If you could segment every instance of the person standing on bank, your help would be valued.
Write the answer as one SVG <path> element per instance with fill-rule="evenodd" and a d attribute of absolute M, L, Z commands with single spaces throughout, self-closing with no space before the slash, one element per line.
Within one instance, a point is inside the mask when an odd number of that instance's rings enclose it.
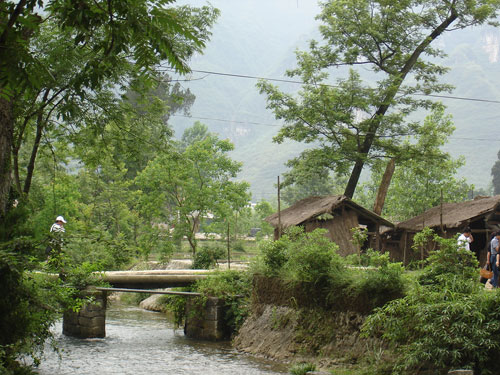
<path fill-rule="evenodd" d="M 66 224 L 66 221 L 63 216 L 56 216 L 55 223 L 51 225 L 50 231 L 51 237 L 50 242 L 50 246 L 47 247 L 48 253 L 48 262 L 57 270 L 59 270 L 59 275 L 60 279 L 64 281 L 66 278 L 66 273 L 64 269 L 64 263 L 62 250 L 63 240 L 62 236 L 65 232 L 64 224 Z"/>
<path fill-rule="evenodd" d="M 50 231 L 51 233 L 56 232 L 64 233 L 65 231 L 64 224 L 66 224 L 66 222 L 63 216 L 59 216 L 55 219 L 55 223 L 51 225 Z"/>
<path fill-rule="evenodd" d="M 490 282 L 494 288 L 498 288 L 498 279 L 500 263 L 500 253 L 499 255 L 500 247 L 500 231 L 497 231 L 494 236 L 490 243 L 490 247 L 487 256 L 487 265 L 490 266 L 493 272 L 493 277 Z"/>
<path fill-rule="evenodd" d="M 470 245 L 474 240 L 471 231 L 470 227 L 466 227 L 461 235 L 458 237 L 457 242 L 458 246 L 465 249 L 470 251 Z"/>

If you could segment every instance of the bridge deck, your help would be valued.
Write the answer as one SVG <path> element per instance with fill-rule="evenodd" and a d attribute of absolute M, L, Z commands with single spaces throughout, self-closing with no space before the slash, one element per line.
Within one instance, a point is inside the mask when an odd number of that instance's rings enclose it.
<path fill-rule="evenodd" d="M 208 274 L 213 271 L 207 270 L 149 270 L 147 271 L 109 271 L 100 273 L 102 280 L 109 283 L 114 287 L 142 289 L 153 288 L 180 287 L 189 285 L 199 280 L 206 278 Z"/>
<path fill-rule="evenodd" d="M 176 295 L 193 297 L 202 296 L 202 293 L 192 292 L 170 291 L 164 291 L 145 289 L 139 289 L 117 288 L 112 288 L 96 287 L 96 290 L 104 291 L 109 292 L 127 292 L 142 293 L 161 294 Z"/>

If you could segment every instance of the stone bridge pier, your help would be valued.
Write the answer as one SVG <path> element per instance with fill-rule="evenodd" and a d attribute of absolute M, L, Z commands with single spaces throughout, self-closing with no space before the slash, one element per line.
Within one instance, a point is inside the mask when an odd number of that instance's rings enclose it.
<path fill-rule="evenodd" d="M 107 293 L 93 288 L 87 288 L 82 293 L 82 298 L 88 298 L 88 302 L 83 305 L 79 311 L 75 311 L 69 310 L 64 313 L 63 318 L 63 334 L 69 336 L 81 338 L 102 338 L 106 336 L 105 327 L 105 321 L 107 301 Z"/>
<path fill-rule="evenodd" d="M 229 336 L 229 331 L 224 319 L 225 312 L 224 301 L 218 298 L 210 297 L 203 301 L 200 293 L 184 292 L 162 291 L 129 289 L 109 288 L 88 288 L 82 292 L 82 298 L 88 298 L 88 302 L 84 304 L 79 311 L 66 311 L 63 316 L 63 334 L 69 336 L 85 339 L 86 338 L 102 338 L 106 336 L 105 324 L 107 301 L 107 293 L 112 291 L 160 294 L 169 294 L 182 295 L 187 298 L 186 305 L 186 317 L 185 321 L 184 332 L 187 337 L 203 340 L 218 341 L 227 339 Z"/>

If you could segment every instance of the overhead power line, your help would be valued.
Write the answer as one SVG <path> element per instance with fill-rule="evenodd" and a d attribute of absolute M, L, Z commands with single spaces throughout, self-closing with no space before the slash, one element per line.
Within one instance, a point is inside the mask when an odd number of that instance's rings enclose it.
<path fill-rule="evenodd" d="M 193 119 L 198 120 L 203 120 L 216 121 L 230 123 L 235 123 L 247 125 L 258 125 L 272 127 L 279 127 L 283 124 L 272 124 L 255 122 L 243 121 L 215 118 L 186 115 L 173 114 L 172 117 L 181 117 Z M 488 138 L 459 137 L 448 137 L 448 139 L 453 140 L 468 140 L 481 141 L 500 142 L 500 139 Z M 409 134 L 405 133 L 403 134 L 396 134 L 391 136 L 412 136 L 416 134 Z M 389 137 L 387 136 L 379 136 L 382 137 Z"/>
<path fill-rule="evenodd" d="M 224 122 L 231 123 L 256 125 L 275 127 L 281 126 L 281 124 L 271 124 L 255 122 L 247 121 L 242 121 L 226 119 L 214 118 L 204 117 L 185 115 L 174 114 L 170 116 L 177 117 L 182 117 L 195 119 L 202 120 L 206 120 Z"/>
<path fill-rule="evenodd" d="M 276 78 L 272 78 L 257 76 L 250 75 L 238 74 L 219 72 L 204 70 L 198 70 L 192 69 L 191 71 L 196 73 L 200 73 L 212 75 L 232 77 L 239 78 L 251 79 L 271 81 L 277 82 L 297 84 L 305 84 L 304 82 L 295 80 L 284 79 Z M 460 100 L 465 101 L 483 102 L 488 103 L 500 104 L 500 100 L 485 99 L 465 97 L 454 96 L 450 95 L 428 94 L 421 93 L 421 94 L 416 93 L 411 95 L 421 96 L 425 96 L 444 99 Z M 322 84 L 330 87 L 337 87 L 336 85 L 326 84 Z M 173 72 L 173 69 L 164 69 L 164 71 L 168 71 Z M 200 80 L 200 78 L 196 78 L 191 80 Z M 188 78 L 186 81 L 190 81 Z M 201 78 L 202 79 L 206 77 Z"/>

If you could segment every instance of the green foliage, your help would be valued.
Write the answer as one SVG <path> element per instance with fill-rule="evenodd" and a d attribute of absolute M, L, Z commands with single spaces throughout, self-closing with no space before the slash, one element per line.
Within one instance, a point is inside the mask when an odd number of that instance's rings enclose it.
<path fill-rule="evenodd" d="M 355 227 L 350 230 L 352 237 L 352 242 L 360 248 L 362 247 L 368 238 L 368 229 L 365 227 Z"/>
<path fill-rule="evenodd" d="M 227 154 L 233 149 L 233 145 L 228 141 L 219 139 L 213 135 L 209 135 L 188 146 L 183 150 L 169 154 L 158 155 L 136 178 L 136 183 L 141 189 L 140 206 L 141 212 L 156 220 L 163 220 L 172 225 L 174 238 L 181 238 L 186 235 L 194 255 L 197 248 L 195 234 L 203 217 L 209 212 L 217 218 L 223 218 L 242 208 L 248 203 L 249 197 L 247 192 L 248 184 L 244 182 L 235 182 L 231 180 L 240 172 L 241 164 L 230 159 Z"/>
<path fill-rule="evenodd" d="M 194 269 L 208 269 L 213 268 L 217 265 L 217 261 L 222 258 L 226 255 L 223 247 L 217 245 L 210 246 L 206 245 L 201 247 L 195 254 L 193 258 L 193 262 L 192 267 Z"/>
<path fill-rule="evenodd" d="M 281 184 L 281 197 L 286 204 L 291 205 L 304 198 L 311 196 L 318 196 L 338 194 L 342 194 L 347 182 L 346 178 L 340 175 L 333 177 L 330 174 L 330 169 L 326 166 L 329 162 L 324 160 L 327 157 L 318 150 L 309 150 L 303 151 L 299 157 L 289 160 L 285 165 L 291 169 L 283 174 L 283 181 Z"/>
<path fill-rule="evenodd" d="M 391 344 L 398 355 L 397 365 L 394 369 L 395 374 L 413 374 L 424 370 L 436 373 L 444 373 L 453 368 L 472 368 L 479 374 L 491 374 L 496 372 L 496 358 L 500 345 L 500 313 L 498 309 L 499 297 L 498 293 L 488 293 L 481 289 L 477 279 L 477 262 L 471 252 L 458 249 L 455 239 L 441 239 L 434 237 L 440 247 L 428 259 L 428 263 L 418 281 L 404 298 L 391 301 L 368 318 L 363 329 L 366 334 L 380 335 Z"/>
<path fill-rule="evenodd" d="M 178 295 L 164 295 L 160 297 L 159 302 L 165 306 L 165 309 L 173 313 L 174 319 L 174 324 L 176 328 L 180 327 L 184 322 L 186 311 L 186 298 L 190 298 Z"/>
<path fill-rule="evenodd" d="M 275 276 L 279 275 L 282 271 L 283 267 L 288 260 L 288 248 L 291 242 L 289 237 L 286 234 L 279 239 L 275 241 L 262 241 L 259 247 L 262 255 L 263 267 L 264 265 L 263 271 L 266 276 Z"/>
<path fill-rule="evenodd" d="M 381 306 L 390 301 L 404 296 L 405 290 L 405 281 L 403 277 L 404 268 L 401 263 L 391 263 L 389 257 L 389 253 L 382 254 L 371 249 L 367 254 L 369 268 L 355 274 L 356 275 L 351 282 L 349 294 L 359 301 L 363 301 L 366 310 Z"/>
<path fill-rule="evenodd" d="M 426 261 L 428 265 L 424 268 L 424 272 L 420 276 L 418 280 L 420 284 L 438 287 L 447 287 L 449 281 L 452 285 L 449 287 L 457 288 L 460 286 L 471 288 L 470 293 L 476 289 L 474 283 L 458 283 L 458 280 L 464 280 L 468 281 L 475 280 L 478 272 L 479 264 L 473 252 L 458 247 L 457 242 L 454 238 L 448 239 L 443 239 L 435 234 L 434 239 L 438 245 L 439 250 L 432 252 Z M 463 290 L 462 293 L 467 293 L 469 290 Z"/>
<path fill-rule="evenodd" d="M 442 148 L 447 142 L 447 138 L 452 135 L 454 129 L 450 116 L 445 116 L 443 107 L 435 106 L 432 111 L 415 131 L 415 135 L 413 139 L 408 138 L 401 144 L 404 151 L 396 160 L 396 167 L 386 197 L 383 214 L 397 221 L 402 221 L 418 215 L 430 208 L 440 205 L 442 193 L 443 202 L 457 202 L 465 200 L 473 186 L 469 185 L 464 178 L 460 179 L 456 177 L 458 170 L 466 163 L 464 158 L 453 159 L 448 152 L 444 152 Z M 372 168 L 372 181 L 364 185 L 364 190 L 359 197 L 365 205 L 370 206 L 375 199 L 376 189 L 380 182 L 385 169 L 385 163 L 380 163 Z"/>
<path fill-rule="evenodd" d="M 315 170 L 331 169 L 338 174 L 347 174 L 353 166 L 345 192 L 349 197 L 353 196 L 363 168 L 381 156 L 396 157 L 408 150 L 402 141 L 401 134 L 413 134 L 420 125 L 407 121 L 408 115 L 418 109 L 429 109 L 434 104 L 428 99 L 415 98 L 412 94 L 419 93 L 429 94 L 450 91 L 450 85 L 440 83 L 438 78 L 448 70 L 437 64 L 436 59 L 444 56 L 443 51 L 435 47 L 435 40 L 447 30 L 461 29 L 490 22 L 495 23 L 499 6 L 497 1 L 482 1 L 472 4 L 465 0 L 444 3 L 438 0 L 427 1 L 424 6 L 421 0 L 406 1 L 397 3 L 371 0 L 340 0 L 321 3 L 322 11 L 317 17 L 321 22 L 320 31 L 323 42 L 311 41 L 308 52 L 297 51 L 297 68 L 286 73 L 291 77 L 299 77 L 304 84 L 296 95 L 287 93 L 266 81 L 258 82 L 259 92 L 266 94 L 268 107 L 285 123 L 274 140 L 280 143 L 287 139 L 316 145 L 303 153 L 302 158 L 317 160 Z M 337 79 L 334 84 L 328 80 L 332 67 L 347 66 L 351 68 L 346 78 Z M 371 72 L 369 77 L 373 82 L 364 81 L 355 69 L 359 65 Z"/>
<path fill-rule="evenodd" d="M 262 270 L 266 276 L 279 276 L 285 279 L 296 282 L 303 282 L 315 284 L 323 284 L 333 275 L 341 273 L 344 268 L 343 259 L 336 252 L 339 247 L 325 236 L 326 230 L 322 229 L 317 229 L 312 232 L 304 232 L 303 228 L 297 227 L 293 227 L 288 229 L 284 235 L 276 241 L 263 241 L 260 246 L 262 257 Z"/>
<path fill-rule="evenodd" d="M 52 339 L 51 327 L 60 316 L 61 312 L 66 308 L 75 309 L 80 308 L 83 302 L 78 295 L 78 290 L 70 284 L 62 284 L 60 280 L 52 280 L 35 273 L 30 272 L 36 265 L 35 257 L 21 254 L 20 249 L 27 249 L 31 247 L 33 253 L 37 243 L 29 239 L 25 238 L 2 244 L 0 250 L 0 314 L 2 318 L 0 322 L 0 368 L 7 374 L 13 374 L 22 373 L 21 365 L 17 362 L 21 356 L 30 357 L 36 365 L 40 362 L 46 342 Z"/>
<path fill-rule="evenodd" d="M 189 291 L 197 292 L 202 294 L 202 298 L 194 297 L 187 297 L 175 295 L 168 295 L 162 296 L 161 300 L 167 310 L 174 313 L 174 321 L 177 327 L 182 325 L 185 318 L 186 310 L 186 298 L 196 298 L 195 303 L 201 314 L 202 308 L 208 297 L 216 297 L 224 300 L 225 310 L 225 314 L 224 319 L 232 334 L 236 333 L 248 315 L 250 305 L 251 283 L 251 277 L 249 273 L 239 271 L 227 270 L 225 271 L 217 271 L 207 276 L 207 278 L 197 281 L 194 285 L 189 288 Z"/>
<path fill-rule="evenodd" d="M 316 371 L 316 367 L 314 364 L 310 363 L 302 363 L 294 365 L 290 368 L 289 374 L 293 375 L 305 375 L 308 373 L 312 371 Z"/>
<path fill-rule="evenodd" d="M 403 296 L 405 292 L 405 285 L 403 277 L 404 267 L 399 263 L 391 263 L 387 253 L 382 254 L 371 249 L 362 255 L 362 264 L 357 254 L 352 256 L 357 266 L 362 265 L 366 267 L 347 267 L 348 261 L 336 253 L 338 246 L 326 237 L 324 229 L 317 229 L 312 232 L 304 233 L 303 228 L 295 227 L 289 229 L 278 241 L 269 241 L 261 243 L 261 256 L 252 266 L 252 272 L 270 277 L 277 277 L 302 289 L 312 297 L 320 293 L 324 306 L 334 306 L 338 309 L 342 306 L 355 305 L 357 310 L 365 313 L 376 307 L 383 306 L 386 302 Z"/>
<path fill-rule="evenodd" d="M 299 282 L 305 282 L 315 284 L 322 284 L 329 280 L 334 275 L 341 273 L 344 269 L 344 262 L 342 257 L 336 253 L 338 246 L 324 235 L 328 232 L 324 229 L 317 229 L 312 232 L 308 232 L 304 233 L 303 229 L 296 227 L 289 231 L 289 235 L 292 240 L 288 248 L 288 260 L 284 267 L 284 275 L 292 280 Z"/>
<path fill-rule="evenodd" d="M 231 333 L 236 333 L 243 323 L 249 312 L 251 289 L 251 275 L 247 272 L 229 270 L 224 271 L 219 271 L 210 275 L 206 278 L 198 281 L 195 285 L 194 290 L 201 293 L 206 297 L 216 297 L 224 299 L 226 311 L 225 318 L 226 325 L 231 328 Z"/>
<path fill-rule="evenodd" d="M 134 211 L 135 192 L 130 180 L 159 150 L 165 150 L 171 131 L 163 122 L 170 101 L 151 95 L 149 107 L 119 97 L 119 92 L 134 91 L 143 93 L 156 88 L 164 89 L 168 97 L 181 92 L 178 85 L 155 85 L 157 65 L 165 63 L 179 73 L 188 72 L 187 60 L 195 53 L 203 49 L 219 11 L 211 7 L 174 6 L 175 1 L 165 0 L 127 2 L 83 0 L 76 6 L 71 1 L 0 3 L 0 12 L 7 22 L 0 23 L 0 183 L 0 235 L 1 245 L 0 264 L 3 289 L 1 306 L 8 309 L 2 316 L 1 369 L 11 372 L 17 358 L 27 355 L 37 359 L 59 307 L 79 309 L 78 289 L 92 282 L 91 272 L 103 267 L 118 268 L 129 260 L 150 232 L 143 229 L 153 225 Z M 41 286 L 25 271 L 33 266 L 25 259 L 40 259 L 43 251 L 40 239 L 45 238 L 53 218 L 61 213 L 69 219 L 67 233 L 50 254 L 45 266 L 59 273 L 65 282 L 46 283 Z M 161 242 L 159 233 L 153 233 L 154 244 L 165 259 L 173 248 Z M 36 175 L 35 160 L 42 173 Z M 31 232 L 28 240 L 20 235 L 27 235 L 26 228 Z M 13 209 L 14 203 L 19 204 L 20 209 Z M 20 214 L 23 208 L 29 215 Z"/>

